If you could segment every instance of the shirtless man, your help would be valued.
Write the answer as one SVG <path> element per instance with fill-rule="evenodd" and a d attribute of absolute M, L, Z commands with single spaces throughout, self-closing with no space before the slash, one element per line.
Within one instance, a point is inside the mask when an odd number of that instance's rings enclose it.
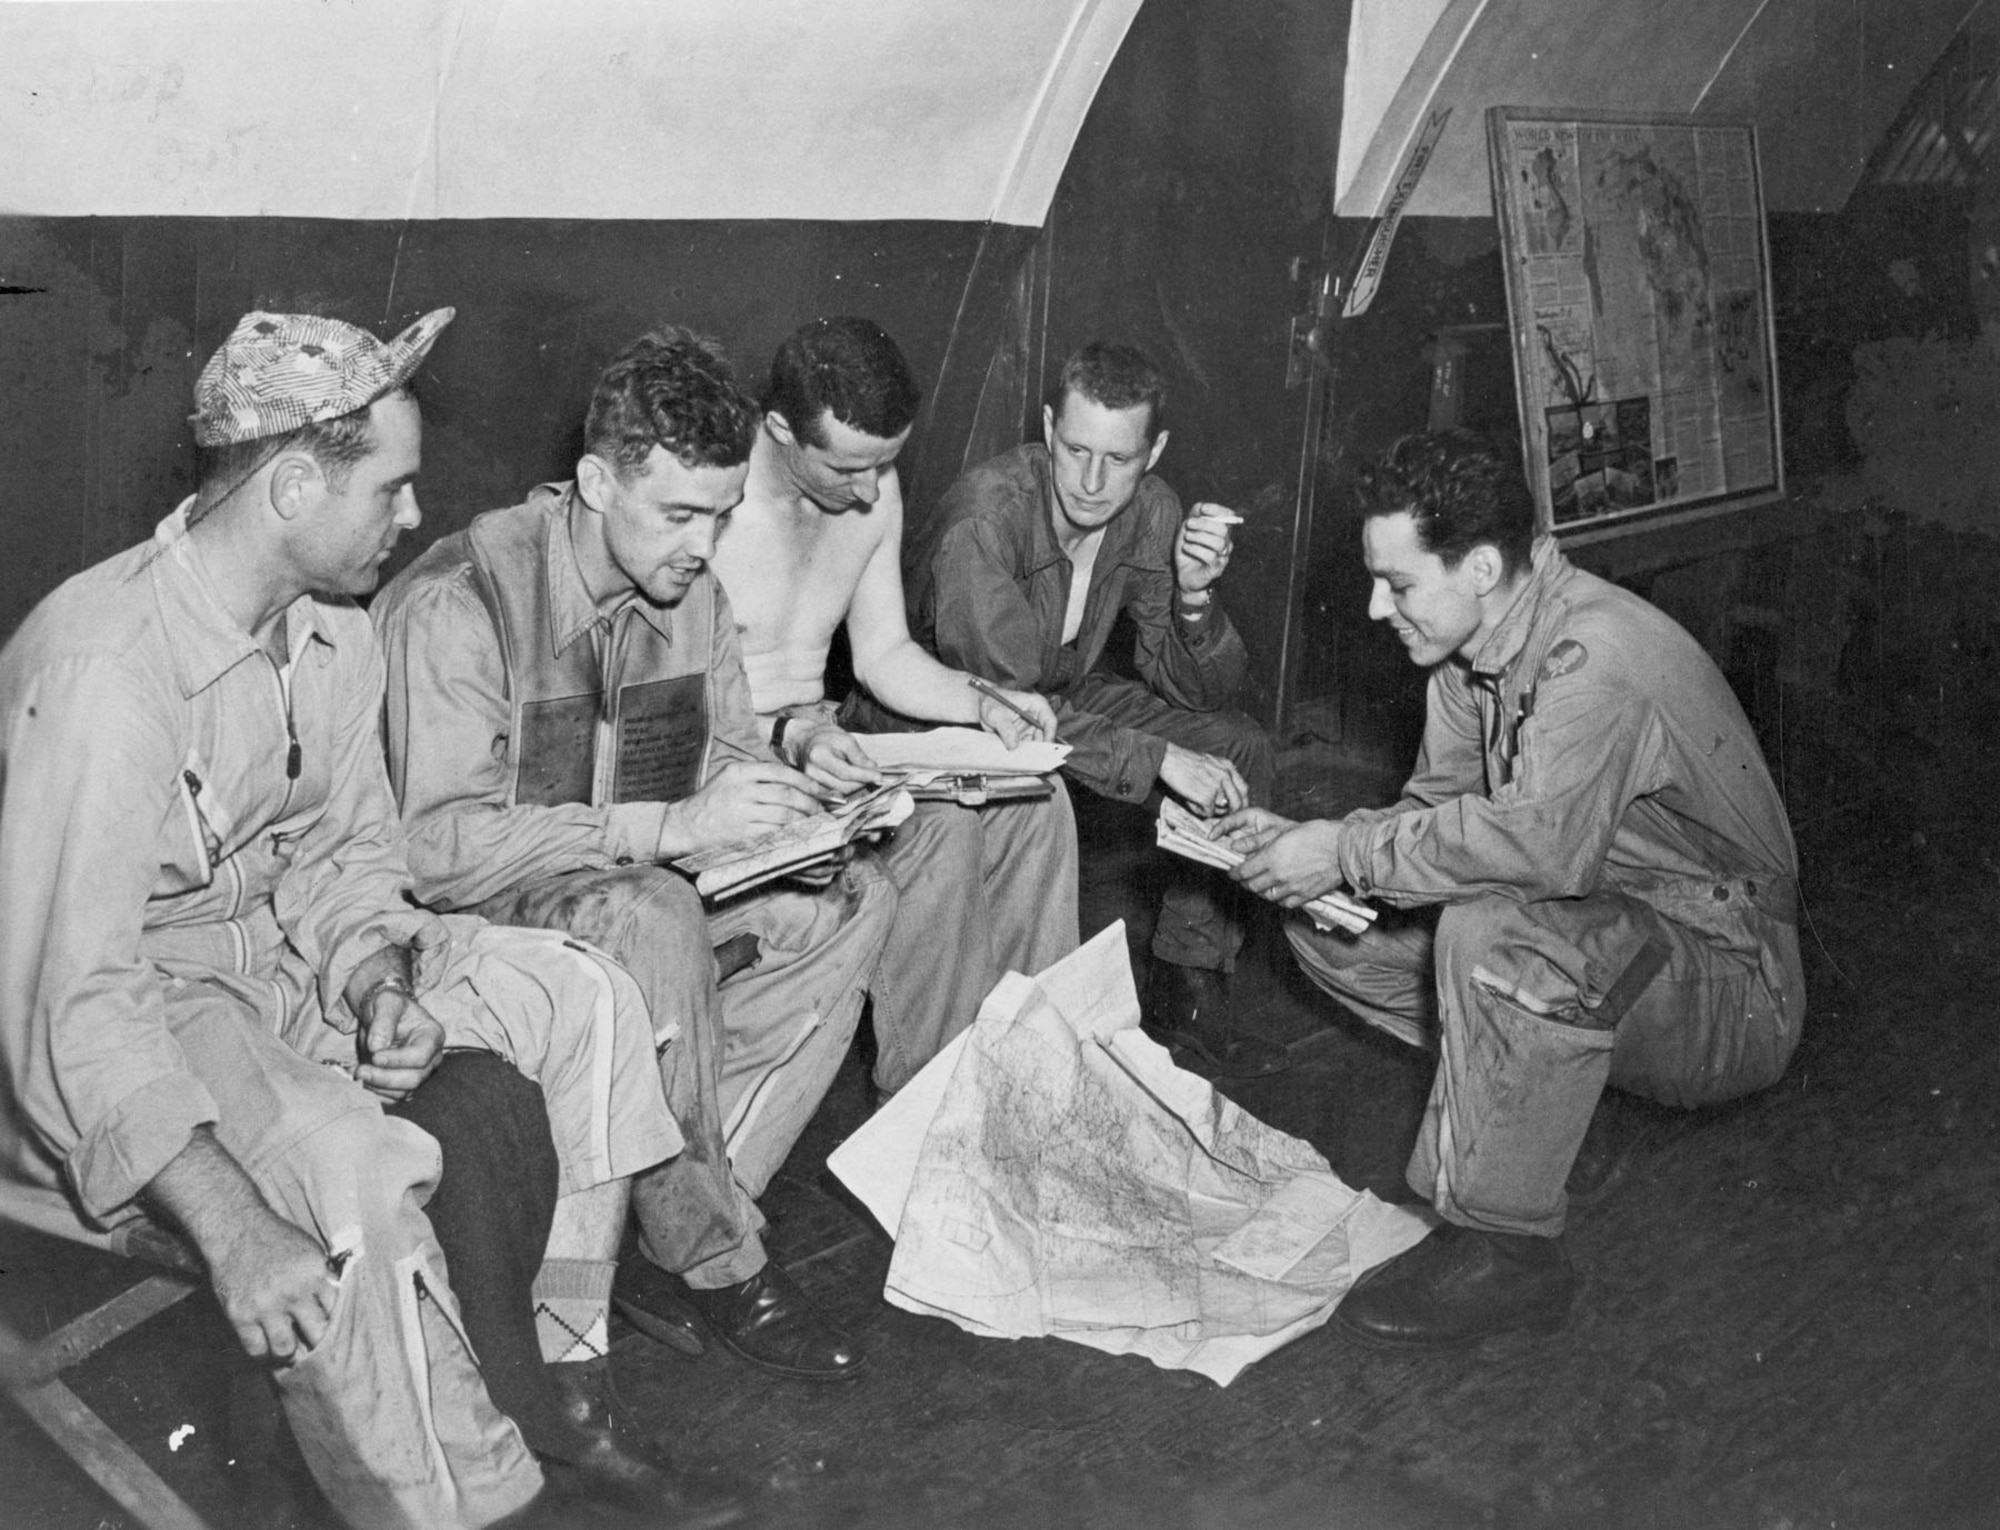
<path fill-rule="evenodd" d="M 797 331 L 777 351 L 744 495 L 712 560 L 736 614 L 754 707 L 780 756 L 824 784 L 848 790 L 881 778 L 825 693 L 825 665 L 834 631 L 845 622 L 856 679 L 881 706 L 919 721 L 981 726 L 1013 746 L 1027 738 L 1054 737 L 1055 718 L 1046 701 L 1031 692 L 1006 691 L 1030 724 L 923 651 L 907 630 L 900 566 L 904 506 L 894 462 L 908 438 L 921 394 L 897 345 L 871 320 L 847 317 L 816 320 Z M 925 801 L 887 847 L 883 864 L 899 890 L 899 911 L 872 988 L 879 1089 L 895 1091 L 973 1019 L 983 998 L 1006 970 L 1036 973 L 1074 949 L 1078 939 L 1075 829 L 1068 798 L 1058 781 L 1050 797 L 969 807 Z"/>

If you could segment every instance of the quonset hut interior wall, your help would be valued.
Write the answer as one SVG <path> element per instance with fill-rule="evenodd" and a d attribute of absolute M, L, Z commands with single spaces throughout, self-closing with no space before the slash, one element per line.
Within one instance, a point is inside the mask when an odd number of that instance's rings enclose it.
<path fill-rule="evenodd" d="M 818 312 L 868 312 L 898 335 L 926 385 L 926 407 L 904 462 L 915 558 L 934 501 L 959 468 L 1038 431 L 1040 400 L 1067 350 L 1096 334 L 1131 338 L 1161 356 L 1176 380 L 1168 474 L 1187 498 L 1221 498 L 1247 511 L 1229 599 L 1252 649 L 1251 711 L 1273 719 L 1294 533 L 1301 505 L 1300 448 L 1316 431 L 1323 449 L 1293 696 L 1322 703 L 1300 716 L 1345 742 L 1407 761 L 1421 707 L 1421 679 L 1365 616 L 1366 590 L 1339 485 L 1341 472 L 1429 418 L 1430 347 L 1440 330 L 1505 321 L 1496 241 L 1486 219 L 1409 219 L 1370 313 L 1330 327 L 1324 427 L 1305 417 L 1307 390 L 1284 386 L 1292 317 L 1308 307 L 1324 247 L 1344 272 L 1365 229 L 1325 218 L 1346 40 L 1347 5 L 1291 0 L 1148 0 L 1112 58 L 1042 229 L 968 222 L 430 220 L 371 222 L 242 217 L 0 218 L 0 429 L 11 473 L 0 631 L 65 575 L 139 538 L 193 485 L 184 414 L 193 371 L 247 307 L 321 307 L 379 328 L 448 302 L 461 316 L 426 376 L 425 541 L 571 467 L 588 381 L 617 345 L 663 319 L 719 335 L 754 382 L 782 334 Z M 1728 544 L 1717 525 L 1642 559 L 1604 543 L 1584 558 L 1643 588 L 1711 644 L 1761 719 L 1786 697 L 1840 711 L 1846 738 L 1961 738 L 1994 714 L 1995 581 L 1966 577 L 1994 543 L 1992 476 L 1972 444 L 1996 406 L 1966 272 L 1980 181 L 1865 185 L 1838 214 L 1774 214 L 1771 230 L 1791 504 L 1762 515 L 1758 538 Z M 1512 374 L 1472 331 L 1464 422 L 1514 438 Z M 1936 495 L 1884 494 L 1916 427 L 1852 414 L 1873 395 L 1936 401 L 1920 425 Z M 1973 49 L 1958 67 L 1968 91 L 1990 53 Z M 1941 525 L 1933 511 L 1948 500 L 1967 514 Z"/>
<path fill-rule="evenodd" d="M 421 379 L 428 431 L 420 496 L 427 524 L 404 544 L 402 557 L 539 482 L 570 474 L 591 379 L 617 348 L 653 324 L 676 321 L 721 338 L 754 388 L 783 334 L 817 313 L 858 312 L 876 317 L 901 341 L 926 388 L 925 412 L 904 464 L 915 494 L 924 493 L 933 455 L 959 459 L 938 444 L 964 440 L 976 399 L 960 376 L 980 377 L 1005 307 L 1006 279 L 1034 232 L 1012 226 L 913 220 L 886 223 L 514 220 L 371 222 L 260 218 L 14 218 L 0 219 L 0 269 L 12 291 L 0 295 L 0 409 L 10 469 L 9 557 L 0 571 L 0 629 L 9 630 L 60 579 L 144 535 L 192 486 L 193 452 L 184 421 L 194 374 L 240 313 L 254 307 L 320 309 L 381 330 L 440 304 L 457 306 L 460 316 Z"/>

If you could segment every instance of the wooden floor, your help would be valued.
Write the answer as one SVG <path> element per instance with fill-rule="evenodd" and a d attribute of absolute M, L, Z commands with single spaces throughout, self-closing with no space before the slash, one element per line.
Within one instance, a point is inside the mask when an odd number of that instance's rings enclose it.
<path fill-rule="evenodd" d="M 767 1201 L 776 1254 L 808 1289 L 868 1338 L 872 1372 L 851 1386 L 817 1387 L 767 1378 L 717 1352 L 689 1361 L 627 1333 L 615 1349 L 620 1388 L 645 1422 L 688 1465 L 742 1482 L 763 1523 L 777 1527 L 1164 1527 L 1668 1527 L 1790 1530 L 2000 1525 L 2000 830 L 1978 794 L 1903 791 L 1886 779 L 1876 794 L 1804 822 L 1812 1019 L 1798 1060 L 1777 1089 L 1704 1115 L 1633 1112 L 1650 1133 L 1622 1189 L 1571 1225 L 1584 1293 L 1567 1331 L 1422 1358 L 1370 1353 L 1322 1329 L 1253 1367 L 1229 1388 L 1055 1340 L 998 1343 L 888 1307 L 878 1297 L 890 1243 L 823 1170 L 825 1154 L 869 1109 L 862 1069 L 853 1058 Z M 196 1300 L 84 1367 L 78 1387 L 217 1525 L 329 1524 L 288 1451 L 254 1442 L 232 1458 L 220 1319 Z M 1270 926 L 1257 929 L 1240 978 L 1239 1002 L 1252 1025 L 1291 1044 L 1296 1065 L 1285 1075 L 1231 1088 L 1246 1108 L 1319 1146 L 1351 1181 L 1396 1195 L 1430 1065 L 1330 1010 L 1296 979 Z M 10 1413 L 0 1412 L 0 1526 L 96 1530 L 129 1522 Z M 69 1249 L 19 1241 L 0 1250 L 0 1305 L 31 1328 L 81 1309 L 116 1273 Z M 1383 786 L 1342 771 L 1323 749 L 1287 759 L 1289 794 L 1330 812 Z M 1100 858 L 1085 913 L 1147 917 L 1142 860 Z"/>

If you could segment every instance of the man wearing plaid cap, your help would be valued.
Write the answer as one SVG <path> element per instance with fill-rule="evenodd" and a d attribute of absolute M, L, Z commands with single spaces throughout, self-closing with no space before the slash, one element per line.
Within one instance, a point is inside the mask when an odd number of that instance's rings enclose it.
<path fill-rule="evenodd" d="M 0 1170 L 10 1210 L 64 1235 L 113 1244 L 147 1215 L 177 1226 L 200 1250 L 224 1312 L 250 1354 L 269 1356 L 301 1449 L 335 1509 L 357 1526 L 484 1526 L 536 1498 L 544 1477 L 515 1423 L 494 1406 L 475 1362 L 424 1206 L 441 1172 L 437 1141 L 381 1105 L 417 1093 L 449 1048 L 499 1054 L 541 1085 L 561 1188 L 548 1267 L 570 1278 L 547 1310 L 598 1343 L 628 1178 L 681 1147 L 654 1068 L 643 1002 L 627 974 L 579 942 L 434 916 L 415 907 L 378 742 L 382 663 L 367 619 L 348 598 L 371 592 L 399 533 L 415 525 L 422 419 L 407 382 L 452 313 L 443 309 L 386 342 L 334 319 L 259 313 L 246 316 L 199 377 L 193 426 L 203 453 L 201 490 L 160 524 L 153 538 L 71 579 L 38 606 L 0 655 L 4 793 L 0 805 L 0 1061 L 9 1098 Z"/>

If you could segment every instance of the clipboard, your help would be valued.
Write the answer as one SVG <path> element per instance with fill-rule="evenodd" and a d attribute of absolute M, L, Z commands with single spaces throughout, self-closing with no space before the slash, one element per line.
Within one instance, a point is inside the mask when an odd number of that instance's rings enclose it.
<path fill-rule="evenodd" d="M 989 803 L 1047 798 L 1053 794 L 1053 785 L 1047 776 L 1035 773 L 997 773 L 966 771 L 940 774 L 922 784 L 908 783 L 906 787 L 913 799 L 920 801 L 952 801 L 962 806 L 975 808 Z"/>

